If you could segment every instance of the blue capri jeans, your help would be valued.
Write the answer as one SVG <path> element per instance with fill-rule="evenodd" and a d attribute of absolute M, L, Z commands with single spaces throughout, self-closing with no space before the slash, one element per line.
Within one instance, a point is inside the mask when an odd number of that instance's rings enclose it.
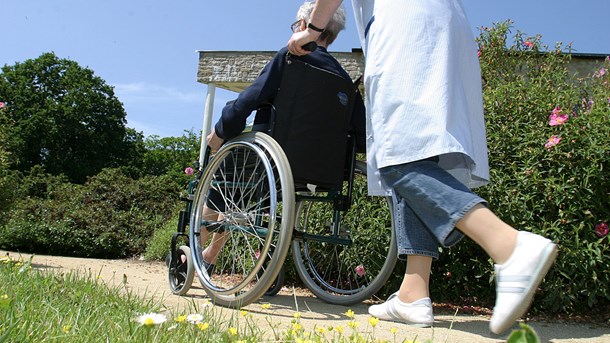
<path fill-rule="evenodd" d="M 385 167 L 380 169 L 380 175 L 382 179 L 393 191 L 394 215 L 399 257 L 403 259 L 408 255 L 422 255 L 438 259 L 439 253 L 439 244 L 445 247 L 450 247 L 460 241 L 465 235 L 454 227 L 460 219 L 477 204 L 487 205 L 486 201 L 475 194 L 467 187 L 446 171 L 438 166 L 438 157 L 398 165 Z"/>

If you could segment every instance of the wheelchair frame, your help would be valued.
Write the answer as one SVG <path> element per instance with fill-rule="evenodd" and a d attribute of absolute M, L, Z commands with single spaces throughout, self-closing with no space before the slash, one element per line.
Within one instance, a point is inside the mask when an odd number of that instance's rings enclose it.
<path fill-rule="evenodd" d="M 198 168 L 197 178 L 189 183 L 184 209 L 180 213 L 177 230 L 172 237 L 170 253 L 167 258 L 169 287 L 175 295 L 186 295 L 196 275 L 205 291 L 217 305 L 233 308 L 239 308 L 254 302 L 264 295 L 270 296 L 276 294 L 282 286 L 284 278 L 284 265 L 288 250 L 292 245 L 293 260 L 300 279 L 316 296 L 329 303 L 347 305 L 357 303 L 372 297 L 385 283 L 394 269 L 397 253 L 390 198 L 366 196 L 366 164 L 356 160 L 355 146 L 350 149 L 346 180 L 342 190 L 322 190 L 319 195 L 304 187 L 295 188 L 289 163 L 282 149 L 273 138 L 261 132 L 245 133 L 226 143 L 215 155 L 210 157 L 208 147 L 202 168 Z M 202 229 L 220 236 L 231 236 L 230 240 L 226 240 L 220 253 L 223 263 L 210 272 L 203 266 L 201 238 Z M 379 217 L 385 217 L 380 226 L 373 228 L 382 231 L 375 236 L 355 227 L 355 223 L 368 226 L 376 226 L 365 220 L 353 205 L 356 201 L 370 202 L 371 198 L 388 207 L 378 209 Z M 234 187 L 223 196 L 225 206 L 234 206 L 232 210 L 224 210 L 222 219 L 215 222 L 204 219 L 203 209 L 209 204 L 208 195 L 213 187 L 220 189 Z M 242 158 L 246 155 L 252 159 L 243 170 L 238 170 L 235 156 Z M 354 194 L 355 177 L 360 177 L 358 193 Z M 382 243 L 370 240 L 385 236 L 387 240 Z M 240 209 L 238 203 L 248 197 L 249 204 L 243 203 Z M 234 171 L 233 175 L 224 169 L 228 164 Z M 258 190 L 254 193 L 250 184 L 255 184 Z M 349 215 L 352 220 L 348 225 L 346 219 Z"/>

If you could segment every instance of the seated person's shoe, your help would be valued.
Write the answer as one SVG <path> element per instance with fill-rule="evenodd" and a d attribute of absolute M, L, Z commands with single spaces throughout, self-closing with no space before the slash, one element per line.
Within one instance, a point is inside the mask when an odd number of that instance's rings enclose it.
<path fill-rule="evenodd" d="M 431 299 L 427 297 L 423 298 L 411 303 L 405 303 L 399 300 L 398 295 L 398 291 L 389 297 L 383 304 L 375 305 L 370 306 L 368 310 L 369 314 L 379 319 L 399 322 L 418 327 L 430 327 L 434 321 Z"/>
<path fill-rule="evenodd" d="M 493 333 L 500 334 L 513 325 L 520 317 L 524 315 L 532 301 L 535 291 L 552 265 L 557 255 L 557 247 L 550 240 L 530 232 L 520 231 L 517 237 L 516 247 L 507 261 L 501 265 L 495 265 L 496 281 L 496 302 L 490 322 L 490 329 Z"/>
<path fill-rule="evenodd" d="M 214 270 L 215 266 L 214 264 L 209 263 L 204 260 L 202 260 L 202 264 L 203 268 L 207 271 L 208 275 L 211 276 Z"/>

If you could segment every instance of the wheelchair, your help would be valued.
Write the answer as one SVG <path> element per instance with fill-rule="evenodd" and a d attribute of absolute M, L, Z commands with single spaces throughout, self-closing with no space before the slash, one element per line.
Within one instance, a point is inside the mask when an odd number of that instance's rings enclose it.
<path fill-rule="evenodd" d="M 262 131 L 246 132 L 227 142 L 212 157 L 208 148 L 197 178 L 189 184 L 184 210 L 180 212 L 177 231 L 172 237 L 171 250 L 167 258 L 169 286 L 173 294 L 186 295 L 196 275 L 204 290 L 215 304 L 231 308 L 242 308 L 264 296 L 275 295 L 283 285 L 286 261 L 290 249 L 297 275 L 310 291 L 325 302 L 349 306 L 370 298 L 384 285 L 394 269 L 397 253 L 393 223 L 391 198 L 367 196 L 366 164 L 358 159 L 354 140 L 349 133 L 349 121 L 354 96 L 357 86 L 337 75 L 288 57 L 280 89 L 273 104 L 268 107 L 268 123 Z M 203 251 L 211 242 L 221 246 L 211 267 L 202 257 Z"/>

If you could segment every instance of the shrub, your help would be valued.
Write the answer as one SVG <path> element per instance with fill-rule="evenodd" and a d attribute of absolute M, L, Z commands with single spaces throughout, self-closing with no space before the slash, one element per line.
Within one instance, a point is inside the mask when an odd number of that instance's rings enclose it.
<path fill-rule="evenodd" d="M 143 252 L 154 231 L 168 221 L 177 206 L 178 186 L 165 176 L 147 177 L 137 180 L 130 179 L 119 169 L 106 169 L 98 175 L 89 179 L 86 184 L 81 186 L 68 183 L 39 182 L 41 175 L 33 173 L 22 179 L 24 199 L 9 213 L 7 222 L 0 230 L 0 248 L 72 256 L 118 258 L 137 255 Z M 50 181 L 53 177 L 45 175 Z"/>
<path fill-rule="evenodd" d="M 172 237 L 177 230 L 178 216 L 175 215 L 161 227 L 155 231 L 148 243 L 144 255 L 147 260 L 161 260 L 165 259 L 170 249 Z M 183 239 L 176 244 L 179 245 L 188 245 Z"/>
<path fill-rule="evenodd" d="M 506 44 L 511 22 L 504 22 L 483 31 L 478 39 L 484 87 L 484 105 L 486 117 L 491 178 L 489 185 L 475 191 L 489 201 L 494 212 L 514 227 L 544 235 L 560 245 L 560 254 L 536 298 L 533 311 L 558 312 L 587 311 L 593 307 L 606 308 L 610 305 L 610 275 L 606 272 L 610 267 L 610 249 L 608 236 L 601 237 L 594 232 L 597 224 L 610 222 L 609 190 L 610 146 L 607 141 L 610 136 L 610 96 L 608 62 L 593 75 L 579 80 L 568 74 L 566 65 L 571 56 L 561 52 L 561 45 L 548 52 L 540 43 L 540 37 L 529 37 L 517 32 L 513 44 Z M 494 293 L 491 262 L 484 253 L 470 242 L 465 242 L 441 256 L 440 263 L 435 264 L 431 288 L 437 300 L 474 297 L 484 299 L 491 305 Z"/>

